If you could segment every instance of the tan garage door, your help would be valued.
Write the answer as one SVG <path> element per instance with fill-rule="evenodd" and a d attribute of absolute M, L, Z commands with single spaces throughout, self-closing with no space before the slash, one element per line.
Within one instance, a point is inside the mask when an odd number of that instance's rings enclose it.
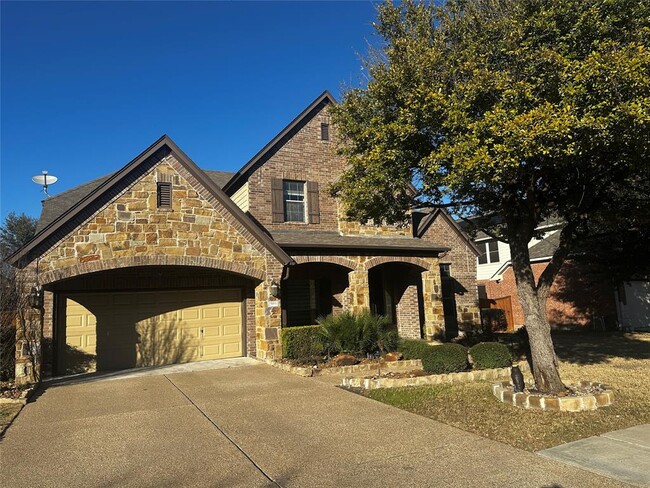
<path fill-rule="evenodd" d="M 237 357 L 243 354 L 242 316 L 241 297 L 239 289 L 217 290 L 155 292 L 75 294 L 65 298 L 66 316 L 66 337 L 62 363 L 67 373 L 93 369 L 93 359 L 98 370 L 118 369 Z"/>

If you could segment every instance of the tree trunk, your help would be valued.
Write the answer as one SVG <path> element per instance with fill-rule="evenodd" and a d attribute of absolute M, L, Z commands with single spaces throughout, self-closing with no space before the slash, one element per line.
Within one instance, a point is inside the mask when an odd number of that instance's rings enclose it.
<path fill-rule="evenodd" d="M 566 390 L 560 377 L 546 312 L 547 293 L 538 293 L 528 253 L 528 242 L 525 237 L 513 236 L 510 240 L 511 258 L 516 282 L 518 298 L 523 310 L 530 345 L 533 374 L 537 389 L 545 393 L 556 393 Z"/>

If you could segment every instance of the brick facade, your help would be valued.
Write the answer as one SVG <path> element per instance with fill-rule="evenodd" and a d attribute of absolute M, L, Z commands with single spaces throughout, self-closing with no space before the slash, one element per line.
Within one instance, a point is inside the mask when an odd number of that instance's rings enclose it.
<path fill-rule="evenodd" d="M 330 126 L 330 138 L 327 142 L 320 139 L 321 123 L 329 123 L 330 118 L 327 105 L 321 110 L 275 152 L 265 163 L 253 171 L 248 179 L 249 191 L 249 212 L 259 222 L 269 229 L 303 229 L 325 231 L 338 231 L 337 201 L 328 194 L 328 188 L 345 168 L 345 159 L 336 154 L 334 146 L 336 139 L 336 127 Z M 282 223 L 272 223 L 272 195 L 271 186 L 273 178 L 317 182 L 319 188 L 320 224 L 311 224 L 294 222 Z"/>
<path fill-rule="evenodd" d="M 549 295 L 546 308 L 548 320 L 554 326 L 558 327 L 570 325 L 585 326 L 592 324 L 594 316 L 602 318 L 607 325 L 616 320 L 616 307 L 614 289 L 601 280 L 590 280 L 588 267 L 568 260 L 563 265 L 552 286 Z M 522 308 L 518 300 L 514 274 L 511 266 L 503 274 L 502 279 L 498 281 L 485 280 L 478 283 L 486 286 L 487 299 L 496 299 L 510 296 L 515 329 L 525 324 Z M 547 262 L 531 263 L 535 279 L 537 280 L 548 264 Z"/>

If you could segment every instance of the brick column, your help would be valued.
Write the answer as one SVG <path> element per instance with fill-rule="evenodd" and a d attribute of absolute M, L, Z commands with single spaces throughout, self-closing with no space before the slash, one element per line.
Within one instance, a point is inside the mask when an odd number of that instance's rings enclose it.
<path fill-rule="evenodd" d="M 422 278 L 423 300 L 425 325 L 424 323 L 425 338 L 429 340 L 443 340 L 445 331 L 444 314 L 442 300 L 442 293 L 440 273 L 436 262 L 435 266 L 431 266 L 432 270 L 422 272 Z"/>
<path fill-rule="evenodd" d="M 357 313 L 370 308 L 370 298 L 368 278 L 368 271 L 364 269 L 357 269 L 349 273 L 349 310 L 353 313 Z"/>
<path fill-rule="evenodd" d="M 417 285 L 413 284 L 407 284 L 396 307 L 398 333 L 400 337 L 410 339 L 420 339 L 420 324 L 418 302 L 418 296 Z"/>

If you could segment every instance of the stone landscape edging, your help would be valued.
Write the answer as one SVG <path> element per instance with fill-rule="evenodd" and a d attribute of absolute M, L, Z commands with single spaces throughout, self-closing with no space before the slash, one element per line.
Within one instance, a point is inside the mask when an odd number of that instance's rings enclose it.
<path fill-rule="evenodd" d="M 337 375 L 344 374 L 371 373 L 377 371 L 378 367 L 377 363 L 365 363 L 349 366 L 329 367 L 318 370 L 318 375 Z M 382 362 L 380 369 L 382 371 L 386 371 L 401 372 L 422 369 L 422 364 L 420 359 L 416 359 L 414 360 L 408 360 L 390 361 Z"/>
<path fill-rule="evenodd" d="M 24 389 L 21 393 L 20 397 L 16 398 L 0 397 L 0 404 L 20 404 L 25 405 L 29 400 L 35 391 L 35 387 L 34 386 Z"/>
<path fill-rule="evenodd" d="M 579 386 L 588 387 L 598 387 L 604 390 L 600 393 L 559 397 L 523 392 L 513 393 L 511 382 L 499 382 L 492 385 L 493 394 L 501 402 L 522 408 L 543 410 L 548 411 L 573 412 L 577 412 L 589 410 L 595 410 L 601 407 L 610 406 L 613 402 L 613 391 L 601 383 L 584 381 Z"/>
<path fill-rule="evenodd" d="M 482 381 L 493 380 L 510 377 L 511 367 L 501 368 L 480 370 L 443 374 L 420 376 L 405 378 L 369 378 L 347 377 L 342 379 L 341 386 L 351 388 L 362 388 L 368 390 L 383 388 L 397 388 L 415 386 L 422 386 L 444 384 L 456 384 L 477 381 Z M 526 362 L 518 364 L 522 371 L 530 371 Z"/>
<path fill-rule="evenodd" d="M 332 367 L 328 367 L 320 369 L 307 366 L 297 366 L 272 360 L 264 360 L 268 364 L 284 371 L 304 377 L 335 375 L 343 375 L 366 374 L 375 372 L 379 369 L 377 363 L 366 363 L 348 366 Z M 418 359 L 414 360 L 406 360 L 381 362 L 381 371 L 403 372 L 413 370 L 422 369 L 421 360 Z"/>

